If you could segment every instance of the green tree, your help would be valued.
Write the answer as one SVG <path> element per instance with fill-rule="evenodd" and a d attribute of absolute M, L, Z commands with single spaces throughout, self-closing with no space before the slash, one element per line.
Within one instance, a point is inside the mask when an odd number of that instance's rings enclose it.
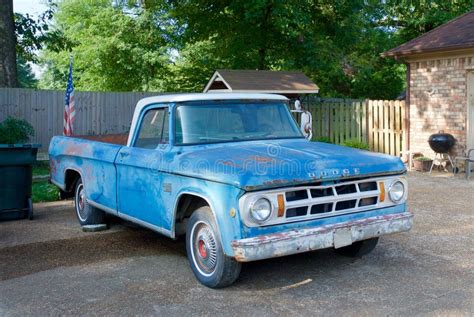
<path fill-rule="evenodd" d="M 187 64 L 199 62 L 194 56 L 201 56 L 204 49 L 201 44 L 194 48 L 194 43 L 207 43 L 205 50 L 205 60 L 216 60 L 224 67 L 244 69 L 302 70 L 316 82 L 325 96 L 394 98 L 402 91 L 404 82 L 403 67 L 390 60 L 384 60 L 379 57 L 380 53 L 394 46 L 396 42 L 392 34 L 382 27 L 375 27 L 371 21 L 373 15 L 379 13 L 381 9 L 377 3 L 371 6 L 360 0 L 279 1 L 275 0 L 227 1 L 197 0 L 193 1 L 171 1 L 170 12 L 174 19 L 180 24 L 182 32 L 179 42 L 186 48 L 188 57 L 180 57 L 186 60 L 195 59 Z M 198 74 L 189 76 L 189 72 L 202 71 L 199 67 L 187 67 L 188 78 L 198 78 Z M 179 72 L 180 68 L 174 70 Z"/>
<path fill-rule="evenodd" d="M 322 96 L 388 99 L 396 98 L 405 88 L 405 67 L 393 60 L 380 58 L 381 53 L 425 32 L 470 9 L 472 0 L 311 0 L 256 0 L 242 1 L 220 0 L 57 0 L 57 10 L 47 33 L 50 38 L 42 52 L 41 61 L 47 68 L 39 87 L 64 88 L 70 55 L 74 56 L 75 81 L 77 89 L 126 91 L 147 90 L 170 91 L 201 91 L 214 70 L 219 68 L 246 69 L 301 70 L 319 85 Z"/>
<path fill-rule="evenodd" d="M 47 68 L 45 76 L 40 83 L 40 87 L 56 88 L 64 86 L 70 56 L 74 56 L 75 83 L 76 87 L 83 90 L 126 91 L 161 90 L 159 78 L 165 77 L 168 63 L 167 28 L 168 20 L 164 19 L 159 11 L 127 9 L 120 5 L 113 6 L 111 1 L 105 0 L 96 1 L 66 0 L 58 3 L 58 9 L 54 17 L 53 30 L 63 35 L 65 43 L 69 43 L 67 48 L 46 46 L 41 58 L 42 62 Z"/>
<path fill-rule="evenodd" d="M 399 43 L 403 43 L 419 36 L 450 20 L 467 12 L 474 8 L 473 0 L 387 0 L 385 5 L 381 7 L 381 13 L 374 21 L 377 26 L 381 26 L 396 29 Z"/>
<path fill-rule="evenodd" d="M 17 68 L 18 86 L 22 88 L 36 88 L 37 86 L 38 81 L 35 76 L 30 65 L 21 57 L 17 57 Z"/>
<path fill-rule="evenodd" d="M 58 43 L 57 34 L 54 32 L 48 32 L 48 23 L 51 18 L 54 11 L 54 7 L 53 5 L 36 19 L 27 14 L 14 13 L 14 26 L 16 42 L 16 62 L 18 86 L 24 88 L 36 88 L 38 80 L 36 79 L 31 67 L 30 63 L 38 62 L 37 55 L 38 51 L 42 48 L 45 42 Z"/>

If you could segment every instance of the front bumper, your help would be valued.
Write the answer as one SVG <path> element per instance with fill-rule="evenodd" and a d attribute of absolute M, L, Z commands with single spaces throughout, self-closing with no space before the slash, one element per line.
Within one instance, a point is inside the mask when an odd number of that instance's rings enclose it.
<path fill-rule="evenodd" d="M 341 247 L 355 242 L 388 234 L 407 231 L 411 229 L 413 222 L 413 214 L 409 212 L 390 214 L 328 225 L 307 229 L 293 230 L 250 238 L 232 241 L 235 259 L 240 262 L 245 262 L 283 256 L 320 249 L 335 247 Z"/>

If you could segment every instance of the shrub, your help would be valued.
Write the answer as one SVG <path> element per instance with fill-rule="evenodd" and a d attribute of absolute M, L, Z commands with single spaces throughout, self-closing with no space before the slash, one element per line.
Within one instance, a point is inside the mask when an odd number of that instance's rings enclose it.
<path fill-rule="evenodd" d="M 30 137 L 34 136 L 35 132 L 33 128 L 30 123 L 25 120 L 13 118 L 8 116 L 4 121 L 0 123 L 0 144 L 12 144 L 25 143 L 29 141 Z"/>
<path fill-rule="evenodd" d="M 329 143 L 332 143 L 330 139 L 330 138 L 323 136 L 321 136 L 314 139 L 315 142 Z"/>
<path fill-rule="evenodd" d="M 343 141 L 341 145 L 358 149 L 367 150 L 371 149 L 370 148 L 368 144 L 364 142 L 357 139 L 349 139 L 347 140 Z"/>

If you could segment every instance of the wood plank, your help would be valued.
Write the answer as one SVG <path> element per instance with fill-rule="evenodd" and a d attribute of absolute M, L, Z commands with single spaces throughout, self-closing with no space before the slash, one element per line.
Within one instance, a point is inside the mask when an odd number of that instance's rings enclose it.
<path fill-rule="evenodd" d="M 373 132 L 374 128 L 374 119 L 373 121 L 374 112 L 373 101 L 369 100 L 366 100 L 366 109 L 368 121 L 367 119 L 366 131 L 369 145 L 369 146 L 372 151 L 375 151 L 374 138 Z"/>
<path fill-rule="evenodd" d="M 395 140 L 396 156 L 400 156 L 401 146 L 401 140 L 402 128 L 400 122 L 401 124 L 401 106 L 400 102 L 396 101 L 394 106 L 395 114 L 394 122 L 395 126 Z"/>
<path fill-rule="evenodd" d="M 389 119 L 390 129 L 389 134 L 390 150 L 390 154 L 396 156 L 397 154 L 395 142 L 396 133 L 395 118 L 395 109 L 396 105 L 394 100 L 390 101 L 390 114 Z"/>
<path fill-rule="evenodd" d="M 384 151 L 383 146 L 383 102 L 384 101 L 381 100 L 377 101 L 377 152 L 382 152 Z"/>
<path fill-rule="evenodd" d="M 344 129 L 345 125 L 344 110 L 344 101 L 340 101 L 337 108 L 338 110 L 338 120 L 339 118 L 338 125 L 338 134 L 339 138 L 338 143 L 341 144 L 344 140 Z"/>
<path fill-rule="evenodd" d="M 378 101 L 374 101 L 374 109 L 373 107 L 374 114 L 373 118 L 374 124 L 373 122 L 373 127 L 374 137 L 373 135 L 374 141 L 374 151 L 379 152 L 379 103 Z"/>
<path fill-rule="evenodd" d="M 383 145 L 384 150 L 383 150 L 385 154 L 390 154 L 389 133 L 389 101 L 385 100 L 386 101 L 383 101 L 384 112 L 383 117 L 384 122 L 383 141 L 384 147 Z"/>
<path fill-rule="evenodd" d="M 402 131 L 402 150 L 405 152 L 407 150 L 406 145 L 407 144 L 406 139 L 408 133 L 407 128 L 406 112 L 407 110 L 405 101 L 401 101 L 400 107 L 401 111 Z"/>
<path fill-rule="evenodd" d="M 328 136 L 332 143 L 334 140 L 333 136 L 334 126 L 333 117 L 332 108 L 330 104 L 324 103 L 325 107 L 327 108 L 328 114 Z"/>
<path fill-rule="evenodd" d="M 361 140 L 360 135 L 360 127 L 359 108 L 360 102 L 356 101 L 351 103 L 351 133 L 351 138 L 355 138 L 356 139 Z"/>
<path fill-rule="evenodd" d="M 351 126 L 353 121 L 351 115 L 352 117 L 352 103 L 351 101 L 344 103 L 345 125 L 345 140 L 351 139 Z"/>
<path fill-rule="evenodd" d="M 330 108 L 325 104 L 321 103 L 321 106 L 323 110 L 323 119 L 325 131 L 324 135 L 328 137 L 330 140 L 331 130 L 331 121 Z"/>

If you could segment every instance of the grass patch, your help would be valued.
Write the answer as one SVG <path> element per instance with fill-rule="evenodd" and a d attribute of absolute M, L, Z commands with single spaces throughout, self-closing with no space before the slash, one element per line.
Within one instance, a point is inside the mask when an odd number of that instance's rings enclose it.
<path fill-rule="evenodd" d="M 34 203 L 43 202 L 48 202 L 55 201 L 59 200 L 59 189 L 54 185 L 47 183 L 49 182 L 43 181 L 45 182 L 37 182 L 32 184 L 32 199 Z"/>
<path fill-rule="evenodd" d="M 49 163 L 48 161 L 38 161 L 37 163 L 33 165 L 33 170 L 32 168 L 33 176 L 37 176 L 48 175 L 50 174 Z"/>

